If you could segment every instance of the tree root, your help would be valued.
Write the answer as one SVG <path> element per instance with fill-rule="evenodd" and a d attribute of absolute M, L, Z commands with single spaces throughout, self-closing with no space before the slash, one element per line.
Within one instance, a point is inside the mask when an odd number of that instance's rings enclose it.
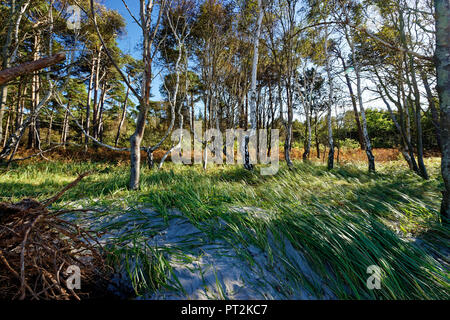
<path fill-rule="evenodd" d="M 108 274 L 103 259 L 101 245 L 96 241 L 97 235 L 61 218 L 61 214 L 80 210 L 71 210 L 49 211 L 48 206 L 56 201 L 68 190 L 73 187 L 84 177 L 90 173 L 86 172 L 82 174 L 73 182 L 64 188 L 53 197 L 43 202 L 39 202 L 33 199 L 25 199 L 17 203 L 0 203 L 0 299 L 63 300 L 99 297 L 106 292 L 107 280 L 102 274 Z M 78 290 L 67 285 L 66 281 L 72 275 L 66 273 L 67 268 L 74 265 L 80 268 L 81 289 Z"/>

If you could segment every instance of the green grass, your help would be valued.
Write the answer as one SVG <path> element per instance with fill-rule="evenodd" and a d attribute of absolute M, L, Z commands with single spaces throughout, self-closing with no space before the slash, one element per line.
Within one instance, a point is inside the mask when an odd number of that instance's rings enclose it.
<path fill-rule="evenodd" d="M 16 166 L 0 175 L 0 195 L 2 199 L 15 201 L 24 197 L 48 198 L 83 171 L 94 169 L 98 172 L 88 176 L 76 187 L 67 192 L 56 206 L 86 198 L 86 205 L 97 205 L 116 211 L 144 203 L 155 208 L 164 218 L 169 208 L 178 208 L 195 225 L 213 239 L 222 239 L 236 247 L 239 255 L 252 263 L 252 258 L 244 249 L 238 249 L 237 244 L 258 246 L 276 261 L 283 263 L 288 276 L 292 282 L 307 288 L 319 298 L 323 292 L 320 286 L 298 272 L 286 255 L 281 240 L 275 246 L 270 239 L 289 239 L 295 248 L 303 252 L 314 271 L 322 277 L 324 282 L 337 297 L 343 299 L 450 299 L 448 258 L 440 253 L 442 248 L 449 248 L 449 230 L 439 224 L 439 211 L 442 183 L 439 177 L 439 159 L 426 159 L 431 178 L 427 182 L 411 172 L 400 162 L 378 164 L 377 173 L 368 173 L 364 163 L 341 166 L 329 171 L 322 165 L 296 162 L 292 171 L 282 165 L 276 176 L 260 176 L 257 170 L 249 172 L 238 166 L 225 166 L 209 167 L 206 173 L 198 166 L 176 166 L 168 162 L 160 172 L 143 169 L 140 191 L 127 191 L 128 167 L 109 165 L 105 163 L 35 163 Z M 162 286 L 171 269 L 164 257 L 144 246 L 135 245 L 130 249 L 117 251 L 117 256 L 126 257 L 132 255 L 139 263 L 130 264 L 129 273 L 137 293 Z M 370 264 L 379 266 L 383 273 L 381 290 L 370 290 L 366 288 L 367 268 Z M 253 207 L 264 209 L 265 218 L 234 208 Z M 227 224 L 225 228 L 217 228 L 219 219 Z M 414 243 L 416 237 L 421 239 L 421 246 Z M 143 257 L 151 256 L 151 262 L 145 262 Z M 291 288 L 281 288 L 289 293 Z"/>

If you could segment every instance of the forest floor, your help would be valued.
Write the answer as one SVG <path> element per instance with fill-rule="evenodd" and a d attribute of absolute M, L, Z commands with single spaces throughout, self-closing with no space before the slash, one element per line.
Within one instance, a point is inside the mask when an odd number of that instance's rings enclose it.
<path fill-rule="evenodd" d="M 91 229 L 104 232 L 100 240 L 110 252 L 107 260 L 115 269 L 115 282 L 121 286 L 120 295 L 149 299 L 265 299 L 450 299 L 449 263 L 450 231 L 438 223 L 442 184 L 439 177 L 440 163 L 439 158 L 427 158 L 426 163 L 431 179 L 424 180 L 409 171 L 403 161 L 387 161 L 377 164 L 377 172 L 369 174 L 364 162 L 343 163 L 329 172 L 322 163 L 294 162 L 294 170 L 288 170 L 283 164 L 275 176 L 261 176 L 258 170 L 249 172 L 238 166 L 210 166 L 206 172 L 199 166 L 178 166 L 167 162 L 161 171 L 143 168 L 140 191 L 127 191 L 128 165 L 122 162 L 56 161 L 52 162 L 36 161 L 13 164 L 9 170 L 0 172 L 0 201 L 17 201 L 27 196 L 42 200 L 48 198 L 76 178 L 79 173 L 89 170 L 95 171 L 65 194 L 53 207 L 98 209 L 65 217 Z M 367 287 L 368 267 L 378 266 L 381 273 L 381 289 L 371 289 Z"/>

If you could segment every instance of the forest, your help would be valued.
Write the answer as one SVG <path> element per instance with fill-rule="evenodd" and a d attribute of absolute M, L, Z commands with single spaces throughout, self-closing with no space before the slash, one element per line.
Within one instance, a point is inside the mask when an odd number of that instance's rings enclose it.
<path fill-rule="evenodd" d="M 395 300 L 399 299 L 446 300 L 450 298 L 449 259 L 450 175 L 450 0 L 1 0 L 0 7 L 0 134 L 0 300 L 168 299 L 299 300 L 320 299 Z"/>

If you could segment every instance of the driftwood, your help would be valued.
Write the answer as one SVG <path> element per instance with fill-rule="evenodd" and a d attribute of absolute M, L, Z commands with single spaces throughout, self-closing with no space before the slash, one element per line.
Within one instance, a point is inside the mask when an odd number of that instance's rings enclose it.
<path fill-rule="evenodd" d="M 32 73 L 33 72 L 53 65 L 65 60 L 65 54 L 63 51 L 52 56 L 40 59 L 33 61 L 26 62 L 17 66 L 5 69 L 0 71 L 0 86 L 15 78 L 23 75 Z"/>
<path fill-rule="evenodd" d="M 63 219 L 60 215 L 73 210 L 50 211 L 47 207 L 56 201 L 69 189 L 74 186 L 89 173 L 84 173 L 54 196 L 42 202 L 31 199 L 25 199 L 17 203 L 0 203 L 0 299 L 64 300 L 73 299 L 81 299 L 85 297 L 99 297 L 105 294 L 108 281 L 102 275 L 109 272 L 105 270 L 102 254 L 98 251 L 101 247 L 96 240 L 96 234 L 85 230 L 74 224 Z M 82 270 L 81 274 L 82 288 L 76 291 L 65 283 L 69 275 L 65 273 L 70 265 L 76 265 Z"/>

